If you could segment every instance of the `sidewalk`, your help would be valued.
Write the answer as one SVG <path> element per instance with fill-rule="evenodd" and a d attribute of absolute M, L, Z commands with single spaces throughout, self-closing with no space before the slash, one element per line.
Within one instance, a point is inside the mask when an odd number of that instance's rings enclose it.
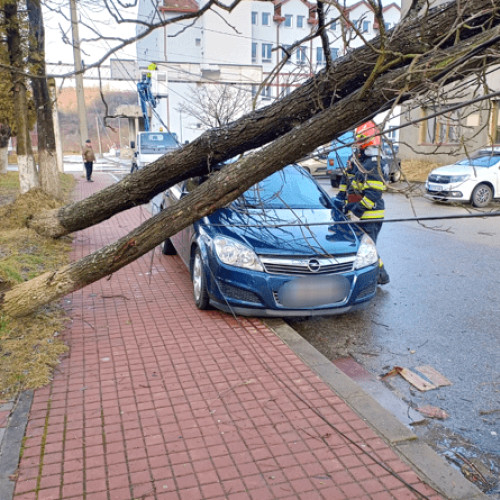
<path fill-rule="evenodd" d="M 91 500 L 174 499 L 261 499 L 397 499 L 480 498 L 484 496 L 365 394 L 359 387 L 280 321 L 236 318 L 217 311 L 198 311 L 194 305 L 188 272 L 177 257 L 165 257 L 156 249 L 115 274 L 71 294 L 64 301 L 72 320 L 63 336 L 71 349 L 56 370 L 52 384 L 34 392 L 13 496 L 14 500 L 82 499 Z M 73 256 L 76 260 L 121 237 L 150 215 L 140 206 L 75 235 Z M 113 182 L 109 174 L 97 173 L 90 184 L 77 175 L 76 197 L 83 198 Z M 399 455 L 406 455 L 410 467 Z"/>

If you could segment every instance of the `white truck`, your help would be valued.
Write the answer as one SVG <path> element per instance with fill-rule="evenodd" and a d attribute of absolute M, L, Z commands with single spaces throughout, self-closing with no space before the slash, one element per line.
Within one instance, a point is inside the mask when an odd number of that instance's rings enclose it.
<path fill-rule="evenodd" d="M 135 151 L 132 161 L 131 172 L 142 168 L 146 165 L 155 161 L 165 154 L 179 147 L 179 144 L 175 133 L 167 132 L 161 130 L 157 132 L 147 131 L 138 132 L 137 137 L 137 142 L 130 144 Z"/>

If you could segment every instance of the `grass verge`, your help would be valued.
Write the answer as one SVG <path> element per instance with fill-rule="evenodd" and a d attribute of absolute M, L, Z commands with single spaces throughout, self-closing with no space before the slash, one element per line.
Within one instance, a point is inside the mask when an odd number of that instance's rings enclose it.
<path fill-rule="evenodd" d="M 25 226 L 25 221 L 28 216 L 42 210 L 55 208 L 69 202 L 75 181 L 74 176 L 67 174 L 60 174 L 64 200 L 55 200 L 37 189 L 18 196 L 19 186 L 17 171 L 0 175 L 0 287 L 3 292 L 18 283 L 28 280 L 47 271 L 55 270 L 68 263 L 71 249 L 71 238 L 67 237 L 56 240 L 43 237 Z M 21 319 L 12 319 L 0 314 L 0 399 L 6 399 L 23 390 L 41 387 L 49 382 L 62 354 L 67 351 L 67 347 L 59 337 L 67 318 L 60 304 L 52 304 L 41 309 L 32 315 Z"/>

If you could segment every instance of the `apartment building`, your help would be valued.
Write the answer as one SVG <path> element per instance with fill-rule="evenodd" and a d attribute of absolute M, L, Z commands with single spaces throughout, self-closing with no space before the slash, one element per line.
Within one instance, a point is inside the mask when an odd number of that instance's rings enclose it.
<path fill-rule="evenodd" d="M 157 64 L 159 72 L 165 73 L 168 80 L 168 126 L 184 140 L 191 140 L 204 131 L 204 126 L 186 110 L 186 103 L 203 87 L 212 89 L 216 86 L 229 86 L 245 91 L 251 105 L 253 98 L 258 106 L 263 106 L 288 93 L 325 66 L 326 59 L 320 38 L 310 36 L 318 27 L 316 4 L 305 0 L 263 1 L 244 0 L 231 12 L 213 6 L 199 18 L 191 18 L 205 3 L 192 0 L 139 0 L 138 20 L 143 22 L 178 21 L 154 30 L 136 43 L 138 66 L 144 70 L 152 61 Z M 348 50 L 364 43 L 362 38 L 369 39 L 377 35 L 379 28 L 369 4 L 362 0 L 340 11 L 325 3 L 328 41 L 332 58 L 341 57 Z M 392 28 L 400 19 L 400 8 L 394 2 L 384 8 L 385 28 Z M 138 34 L 146 28 L 138 26 Z"/>

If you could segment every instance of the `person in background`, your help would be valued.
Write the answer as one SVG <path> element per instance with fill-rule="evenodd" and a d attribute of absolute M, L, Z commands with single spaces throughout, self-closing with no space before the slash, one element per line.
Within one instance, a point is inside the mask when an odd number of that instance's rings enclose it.
<path fill-rule="evenodd" d="M 93 166 L 94 161 L 96 160 L 94 152 L 91 144 L 91 140 L 87 139 L 84 146 L 82 155 L 86 172 L 86 176 L 87 182 L 93 182 L 92 178 Z"/>

